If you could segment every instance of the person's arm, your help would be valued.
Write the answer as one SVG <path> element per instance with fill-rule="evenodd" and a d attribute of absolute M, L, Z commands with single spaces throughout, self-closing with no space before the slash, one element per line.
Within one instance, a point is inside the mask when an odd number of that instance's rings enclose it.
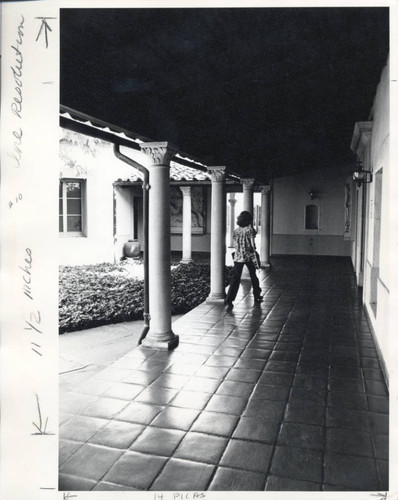
<path fill-rule="evenodd" d="M 253 251 L 256 251 L 256 247 L 255 240 L 256 232 L 255 230 L 251 225 L 250 228 L 251 226 L 250 241 L 252 248 Z"/>

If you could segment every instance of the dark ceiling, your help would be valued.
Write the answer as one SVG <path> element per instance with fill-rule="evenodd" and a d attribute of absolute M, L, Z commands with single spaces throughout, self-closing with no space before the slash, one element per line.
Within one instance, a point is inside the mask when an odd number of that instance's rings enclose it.
<path fill-rule="evenodd" d="M 226 165 L 231 171 L 266 182 L 270 178 L 313 169 L 347 165 L 352 158 L 349 147 L 355 121 L 368 120 L 380 74 L 387 61 L 389 36 L 389 8 L 242 8 L 168 9 L 61 9 L 61 104 L 155 140 L 172 142 L 185 152 L 200 158 L 209 165 Z"/>

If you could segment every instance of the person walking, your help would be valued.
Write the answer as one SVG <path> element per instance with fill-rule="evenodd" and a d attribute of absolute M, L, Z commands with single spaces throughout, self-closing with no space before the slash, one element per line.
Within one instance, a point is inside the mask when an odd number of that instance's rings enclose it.
<path fill-rule="evenodd" d="M 254 240 L 257 233 L 253 227 L 253 217 L 251 213 L 247 211 L 242 211 L 236 220 L 239 227 L 234 230 L 233 237 L 235 252 L 233 253 L 234 267 L 234 275 L 227 294 L 225 302 L 228 310 L 231 310 L 239 288 L 243 268 L 246 264 L 250 275 L 255 302 L 262 302 L 261 289 L 259 284 L 259 280 L 256 274 L 256 268 L 253 262 L 252 257 L 255 251 L 255 245 Z"/>

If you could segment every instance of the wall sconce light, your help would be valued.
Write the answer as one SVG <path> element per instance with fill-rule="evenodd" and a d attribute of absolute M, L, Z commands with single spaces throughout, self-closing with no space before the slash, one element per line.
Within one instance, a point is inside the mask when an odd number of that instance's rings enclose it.
<path fill-rule="evenodd" d="M 362 184 L 364 184 L 371 183 L 373 179 L 372 178 L 372 172 L 370 171 L 364 170 L 360 161 L 359 159 L 357 162 L 357 167 L 355 171 L 353 173 L 353 179 L 357 184 L 358 188 L 360 188 Z"/>
<path fill-rule="evenodd" d="M 317 196 L 317 195 L 313 189 L 311 187 L 308 193 L 309 196 L 311 200 L 314 200 Z"/>

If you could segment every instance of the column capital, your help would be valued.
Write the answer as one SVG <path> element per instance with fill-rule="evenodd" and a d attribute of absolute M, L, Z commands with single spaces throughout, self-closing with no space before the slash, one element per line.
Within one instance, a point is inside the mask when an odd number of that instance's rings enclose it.
<path fill-rule="evenodd" d="M 232 205 L 234 206 L 234 204 L 235 206 L 238 200 L 233 198 L 234 199 L 228 199 L 228 202 Z"/>
<path fill-rule="evenodd" d="M 244 189 L 251 189 L 253 188 L 255 179 L 253 178 L 241 178 L 241 184 L 242 184 Z"/>
<path fill-rule="evenodd" d="M 167 142 L 148 142 L 146 143 L 141 143 L 140 147 L 143 153 L 144 153 L 151 158 L 153 165 L 164 166 L 169 166 L 171 158 L 178 152 L 178 147 L 174 146 Z"/>
<path fill-rule="evenodd" d="M 184 196 L 187 196 L 191 194 L 191 186 L 180 186 L 180 189 Z"/>
<path fill-rule="evenodd" d="M 207 169 L 208 173 L 212 176 L 211 177 L 212 182 L 221 182 L 225 180 L 226 172 L 226 167 L 224 166 L 211 166 L 207 167 Z"/>
<path fill-rule="evenodd" d="M 269 185 L 265 185 L 261 186 L 261 193 L 267 195 L 269 194 L 271 190 L 271 186 Z"/>

